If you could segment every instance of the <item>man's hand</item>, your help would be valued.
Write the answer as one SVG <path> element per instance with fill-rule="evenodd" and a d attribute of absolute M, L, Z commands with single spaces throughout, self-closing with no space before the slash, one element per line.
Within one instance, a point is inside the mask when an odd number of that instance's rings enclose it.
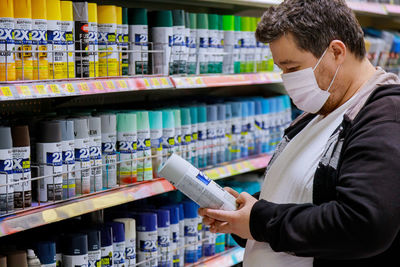
<path fill-rule="evenodd" d="M 218 232 L 221 233 L 232 233 L 237 235 L 245 239 L 255 239 L 251 236 L 249 223 L 251 210 L 254 204 L 257 200 L 249 194 L 245 192 L 240 194 L 232 189 L 227 187 L 223 188 L 234 196 L 239 207 L 236 211 L 226 211 L 213 209 L 201 208 L 199 210 L 199 214 L 204 217 L 203 221 L 206 225 L 210 225 L 210 231 L 214 233 Z"/>

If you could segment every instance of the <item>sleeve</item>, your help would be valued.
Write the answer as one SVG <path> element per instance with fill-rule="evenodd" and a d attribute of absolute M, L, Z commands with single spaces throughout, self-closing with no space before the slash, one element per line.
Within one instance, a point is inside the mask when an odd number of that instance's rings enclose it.
<path fill-rule="evenodd" d="M 232 238 L 237 242 L 240 247 L 245 247 L 247 242 L 247 239 L 244 239 L 234 234 L 231 234 Z M 256 192 L 258 193 L 253 194 L 253 198 L 254 197 L 257 199 L 259 199 L 260 192 Z"/>
<path fill-rule="evenodd" d="M 336 199 L 319 205 L 309 204 L 278 204 L 260 200 L 253 206 L 250 216 L 250 230 L 253 237 L 260 242 L 268 242 L 274 251 L 294 253 L 299 256 L 307 256 L 325 259 L 355 259 L 371 257 L 381 253 L 389 248 L 399 231 L 400 219 L 400 123 L 396 120 L 375 122 L 375 120 L 360 127 L 350 134 L 347 145 L 343 147 L 342 162 L 339 171 L 336 187 Z"/>

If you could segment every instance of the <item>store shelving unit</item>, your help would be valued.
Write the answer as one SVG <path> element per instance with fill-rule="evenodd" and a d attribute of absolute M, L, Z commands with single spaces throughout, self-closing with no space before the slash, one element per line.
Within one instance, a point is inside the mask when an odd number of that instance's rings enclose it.
<path fill-rule="evenodd" d="M 242 262 L 243 261 L 244 253 L 244 248 L 238 247 L 232 247 L 223 252 L 211 257 L 205 258 L 197 263 L 192 265 L 188 265 L 188 267 L 194 266 L 209 267 L 210 267 L 233 266 Z"/>

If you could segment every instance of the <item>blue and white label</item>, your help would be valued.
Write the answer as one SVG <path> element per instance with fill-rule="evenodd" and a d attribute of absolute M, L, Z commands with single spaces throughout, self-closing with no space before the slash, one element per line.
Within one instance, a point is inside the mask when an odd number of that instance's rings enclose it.
<path fill-rule="evenodd" d="M 206 185 L 208 185 L 211 181 L 211 179 L 207 177 L 204 173 L 200 172 L 199 173 L 196 177 L 196 178 Z"/>

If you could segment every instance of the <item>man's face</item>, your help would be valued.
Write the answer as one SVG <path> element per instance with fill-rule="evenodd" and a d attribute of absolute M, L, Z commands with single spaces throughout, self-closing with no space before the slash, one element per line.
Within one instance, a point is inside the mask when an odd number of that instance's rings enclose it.
<path fill-rule="evenodd" d="M 270 47 L 275 64 L 282 70 L 284 74 L 293 72 L 308 68 L 314 68 L 318 61 L 318 59 L 310 52 L 302 50 L 296 44 L 292 34 L 289 33 L 270 43 Z M 314 73 L 320 89 L 327 90 L 331 82 L 338 67 L 335 61 L 334 54 L 328 50 L 315 70 Z M 345 93 L 339 89 L 344 87 L 340 85 L 340 72 L 330 90 L 331 95 L 319 113 L 324 114 L 333 110 Z"/>

